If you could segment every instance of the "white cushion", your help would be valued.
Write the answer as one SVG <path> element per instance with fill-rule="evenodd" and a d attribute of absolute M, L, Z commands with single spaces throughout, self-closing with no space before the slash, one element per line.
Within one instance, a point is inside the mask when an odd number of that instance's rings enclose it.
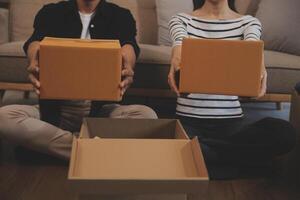
<path fill-rule="evenodd" d="M 138 63 L 144 63 L 163 64 L 170 64 L 171 56 L 171 47 L 167 46 L 149 45 L 144 44 L 140 44 L 141 52 L 140 57 L 139 55 Z"/>
<path fill-rule="evenodd" d="M 8 33 L 8 10 L 6 9 L 0 8 L 0 44 L 7 42 L 8 42 L 9 38 Z"/>
<path fill-rule="evenodd" d="M 172 43 L 169 34 L 169 29 L 168 25 L 173 15 L 174 15 L 181 12 L 185 12 L 189 13 L 192 12 L 194 7 L 193 0 L 176 0 L 178 1 L 170 0 L 156 0 L 157 11 L 158 25 L 159 26 L 158 33 L 158 44 L 162 45 L 171 46 Z"/>
<path fill-rule="evenodd" d="M 264 40 L 266 49 L 288 53 L 300 56 L 300 14 L 299 10 L 300 6 L 300 0 L 262 0 L 259 6 L 256 17 L 260 20 L 263 26 L 263 30 L 262 39 Z M 273 12 L 277 10 L 279 12 Z"/>
<path fill-rule="evenodd" d="M 10 0 L 10 22 L 11 40 L 14 41 L 22 41 L 28 39 L 30 35 L 31 35 L 33 31 L 33 27 L 34 19 L 38 11 L 46 4 L 56 2 L 60 0 Z"/>
<path fill-rule="evenodd" d="M 23 50 L 24 41 L 17 41 L 19 42 L 15 42 L 5 43 L 0 45 L 0 56 L 13 57 L 25 57 L 25 54 Z"/>

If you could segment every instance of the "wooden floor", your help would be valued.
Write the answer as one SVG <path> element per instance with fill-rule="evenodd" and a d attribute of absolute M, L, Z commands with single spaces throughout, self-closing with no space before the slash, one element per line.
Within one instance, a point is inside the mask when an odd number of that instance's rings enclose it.
<path fill-rule="evenodd" d="M 18 147 L 3 141 L 1 141 L 0 148 L 0 200 L 61 200 L 71 200 L 75 199 L 75 195 L 71 190 L 67 180 L 68 163 L 40 154 L 34 153 Z M 242 180 L 230 181 L 211 181 L 209 184 L 207 189 L 200 195 L 189 198 L 192 200 L 266 200 L 300 200 L 300 194 L 295 186 L 288 185 L 279 179 L 274 178 L 269 180 L 265 179 Z"/>

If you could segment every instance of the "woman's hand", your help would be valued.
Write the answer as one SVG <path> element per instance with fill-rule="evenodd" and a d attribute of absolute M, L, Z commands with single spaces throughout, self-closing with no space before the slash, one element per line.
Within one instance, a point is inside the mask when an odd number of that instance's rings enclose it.
<path fill-rule="evenodd" d="M 176 72 L 180 70 L 181 54 L 181 46 L 175 46 L 172 50 L 171 66 L 170 69 L 168 76 L 168 83 L 172 91 L 173 91 L 178 95 L 176 96 L 180 96 L 180 92 L 179 91 L 176 83 L 175 76 Z"/>
<path fill-rule="evenodd" d="M 261 89 L 259 94 L 257 98 L 262 98 L 264 95 L 265 97 L 265 95 L 267 91 L 267 72 L 265 68 L 264 69 L 262 74 L 261 83 Z"/>
<path fill-rule="evenodd" d="M 36 94 L 39 95 L 40 93 L 40 83 L 38 79 L 39 75 L 39 57 L 40 43 L 38 42 L 34 42 L 29 45 L 27 55 L 28 53 L 29 65 L 27 69 L 27 70 L 29 73 L 28 77 L 30 81 L 34 88 Z"/>

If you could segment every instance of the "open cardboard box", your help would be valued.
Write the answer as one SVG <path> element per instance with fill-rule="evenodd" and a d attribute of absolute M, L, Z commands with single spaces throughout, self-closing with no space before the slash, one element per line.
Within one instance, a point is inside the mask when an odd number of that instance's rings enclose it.
<path fill-rule="evenodd" d="M 127 119 L 94 119 L 90 118 L 84 120 L 81 132 L 78 139 L 74 139 L 73 144 L 69 173 L 69 179 L 71 184 L 74 189 L 80 196 L 112 195 L 165 194 L 179 194 L 198 193 L 206 187 L 209 179 L 203 156 L 202 155 L 198 139 L 189 140 L 179 121 L 175 120 Z"/>
<path fill-rule="evenodd" d="M 90 40 L 74 39 L 52 38 L 47 37 L 40 43 L 40 52 L 39 56 L 40 68 L 39 78 L 41 83 L 40 94 L 40 99 L 84 100 L 93 100 L 116 101 L 120 101 L 121 99 L 119 85 L 121 81 L 121 68 L 122 64 L 121 53 L 121 47 L 119 41 L 113 40 Z"/>
<path fill-rule="evenodd" d="M 236 41 L 188 38 L 183 40 L 179 87 L 179 91 L 182 93 L 199 93 L 206 94 L 229 95 L 233 95 L 245 97 L 257 97 L 259 94 L 261 86 L 261 80 L 263 57 L 263 51 L 264 45 L 262 41 Z"/>

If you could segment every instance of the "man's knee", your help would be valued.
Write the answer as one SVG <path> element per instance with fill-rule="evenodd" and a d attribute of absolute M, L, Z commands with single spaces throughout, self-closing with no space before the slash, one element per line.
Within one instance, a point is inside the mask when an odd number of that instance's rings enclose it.
<path fill-rule="evenodd" d="M 6 137 L 11 138 L 15 134 L 18 129 L 19 131 L 17 124 L 21 122 L 29 117 L 38 117 L 39 114 L 36 108 L 32 106 L 12 105 L 8 105 L 10 106 L 5 106 L 0 108 L 0 137 Z"/>
<path fill-rule="evenodd" d="M 141 118 L 152 119 L 157 119 L 158 117 L 155 111 L 151 108 L 147 106 L 140 105 L 136 105 L 136 109 L 138 113 L 140 113 Z"/>
<path fill-rule="evenodd" d="M 6 107 L 1 107 L 0 110 L 0 138 L 4 137 L 4 133 L 5 134 L 9 131 L 10 127 L 9 129 L 10 124 L 10 120 L 12 116 L 12 106 L 4 106 Z"/>
<path fill-rule="evenodd" d="M 152 119 L 157 119 L 158 117 L 155 111 L 149 107 L 148 106 L 140 105 L 130 105 L 128 106 L 121 106 L 120 110 L 121 109 L 122 110 L 121 115 L 122 118 L 129 118 Z"/>

